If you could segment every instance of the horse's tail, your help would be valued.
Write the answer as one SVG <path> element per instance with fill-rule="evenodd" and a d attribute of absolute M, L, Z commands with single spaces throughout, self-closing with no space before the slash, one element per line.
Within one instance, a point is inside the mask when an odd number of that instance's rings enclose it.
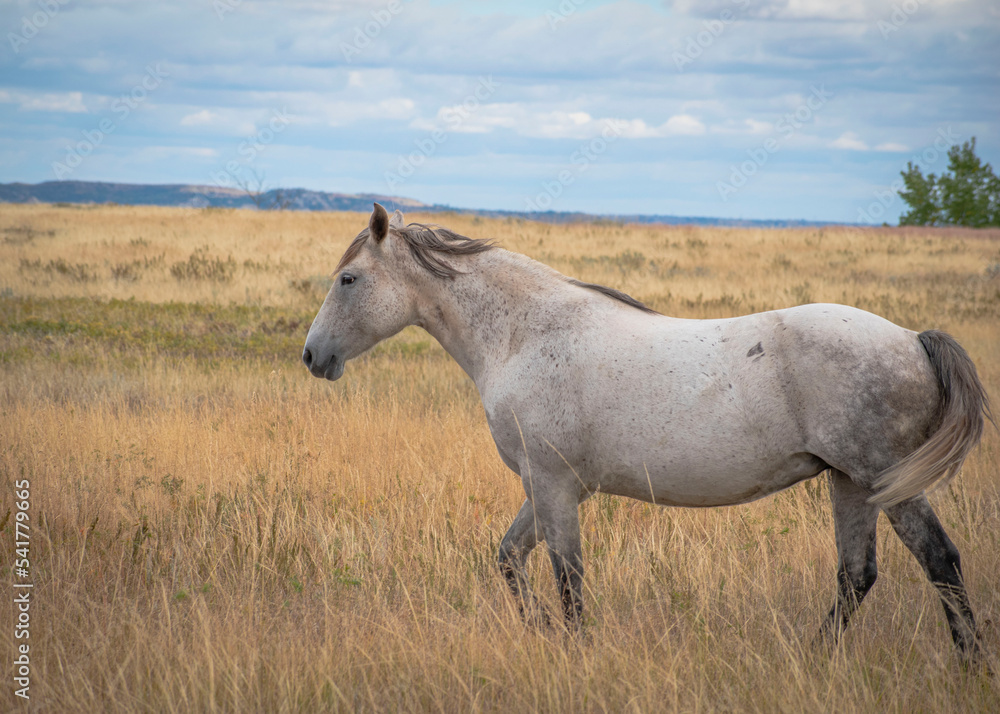
<path fill-rule="evenodd" d="M 893 466 L 881 473 L 875 483 L 876 493 L 870 500 L 884 507 L 891 506 L 918 495 L 942 479 L 949 480 L 957 474 L 966 458 L 981 438 L 984 426 L 984 414 L 994 424 L 987 395 L 971 359 L 954 338 L 939 330 L 929 330 L 918 335 L 937 377 L 940 391 L 940 422 L 937 429 L 924 444 Z"/>

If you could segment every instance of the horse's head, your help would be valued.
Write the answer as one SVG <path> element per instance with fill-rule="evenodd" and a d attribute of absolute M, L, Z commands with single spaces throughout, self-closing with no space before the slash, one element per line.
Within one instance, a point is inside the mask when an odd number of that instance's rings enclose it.
<path fill-rule="evenodd" d="M 342 376 L 346 361 L 361 354 L 382 340 L 395 334 L 413 321 L 413 302 L 408 296 L 408 290 L 397 266 L 398 259 L 393 248 L 393 230 L 403 228 L 403 215 L 397 210 L 391 218 L 382 206 L 375 202 L 368 228 L 355 238 L 343 256 L 333 276 L 333 284 L 307 335 L 302 359 L 314 376 L 334 380 Z"/>

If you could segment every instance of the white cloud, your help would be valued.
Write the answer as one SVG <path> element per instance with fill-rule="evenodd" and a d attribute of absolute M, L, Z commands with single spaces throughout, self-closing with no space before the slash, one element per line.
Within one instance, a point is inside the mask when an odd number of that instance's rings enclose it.
<path fill-rule="evenodd" d="M 659 135 L 664 136 L 683 135 L 688 136 L 701 135 L 705 133 L 706 129 L 703 123 L 695 117 L 685 114 L 680 114 L 672 117 L 659 128 Z"/>
<path fill-rule="evenodd" d="M 256 132 L 260 122 L 266 123 L 267 119 L 256 107 L 252 113 L 242 107 L 222 107 L 204 108 L 192 112 L 190 107 L 185 107 L 186 112 L 178 122 L 179 126 L 198 128 L 217 134 L 228 136 L 247 136 Z"/>
<path fill-rule="evenodd" d="M 527 136 L 556 139 L 565 138 L 586 138 L 600 133 L 599 122 L 586 112 L 570 112 L 558 110 L 542 113 L 527 115 L 528 121 L 521 125 L 514 127 L 518 132 Z"/>
<path fill-rule="evenodd" d="M 751 118 L 747 118 L 740 121 L 732 119 L 727 119 L 721 123 L 712 125 L 710 129 L 711 133 L 716 134 L 741 135 L 760 135 L 770 133 L 774 128 L 773 122 L 761 121 Z"/>
<path fill-rule="evenodd" d="M 78 91 L 74 91 L 63 93 L 32 93 L 10 92 L 0 90 L 0 102 L 17 104 L 20 111 L 44 111 L 68 113 L 86 113 L 87 109 L 83 102 L 82 93 Z"/>
<path fill-rule="evenodd" d="M 401 119 L 409 118 L 413 114 L 415 107 L 415 102 L 407 98 L 398 97 L 381 100 L 376 106 L 376 114 L 386 118 Z"/>
<path fill-rule="evenodd" d="M 751 118 L 744 119 L 744 124 L 747 128 L 750 134 L 762 134 L 767 133 L 772 130 L 773 126 L 772 122 L 764 122 L 755 120 Z"/>
<path fill-rule="evenodd" d="M 783 20 L 800 19 L 854 20 L 865 20 L 869 15 L 869 9 L 873 4 L 864 0 L 778 0 L 770 3 L 765 3 L 761 13 L 767 13 L 772 17 Z"/>
<path fill-rule="evenodd" d="M 86 72 L 92 74 L 105 74 L 111 72 L 115 69 L 113 62 L 109 59 L 105 57 L 89 57 L 76 60 L 76 65 Z"/>
<path fill-rule="evenodd" d="M 643 119 L 611 119 L 605 121 L 605 125 L 614 130 L 618 136 L 625 138 L 631 138 L 635 139 L 644 138 L 653 138 L 666 135 L 663 127 L 651 127 Z"/>
<path fill-rule="evenodd" d="M 223 133 L 234 134 L 252 133 L 269 122 L 276 112 L 292 115 L 295 125 L 321 125 L 339 127 L 385 119 L 406 122 L 412 120 L 416 113 L 416 101 L 402 96 L 367 99 L 355 90 L 338 92 L 300 91 L 256 91 L 210 98 L 215 101 L 232 100 L 230 105 L 218 104 L 209 107 L 181 106 L 180 125 L 210 127 Z"/>
<path fill-rule="evenodd" d="M 345 126 L 359 121 L 384 119 L 399 120 L 408 120 L 414 115 L 416 106 L 413 100 L 402 97 L 393 97 L 376 102 L 362 101 L 338 101 L 328 102 L 318 99 L 311 108 L 314 113 L 318 112 L 323 114 L 330 126 Z"/>
<path fill-rule="evenodd" d="M 860 151 L 865 151 L 869 148 L 867 144 L 858 137 L 856 133 L 847 131 L 829 145 L 833 148 Z"/>
<path fill-rule="evenodd" d="M 75 113 L 86 113 L 87 109 L 83 104 L 81 92 L 75 91 L 74 92 L 37 95 L 25 98 L 21 103 L 21 110 L 30 110 Z"/>
<path fill-rule="evenodd" d="M 208 147 L 174 146 L 154 145 L 141 148 L 133 154 L 136 161 L 160 161 L 178 156 L 200 159 L 214 159 L 220 154 L 217 150 Z"/>
<path fill-rule="evenodd" d="M 477 134 L 488 133 L 498 128 L 514 129 L 526 122 L 528 113 L 522 105 L 514 103 L 493 103 L 475 106 L 451 105 L 440 107 L 432 119 L 416 118 L 409 124 L 412 128 L 425 131 L 443 130 L 461 133 L 470 133 Z"/>
<path fill-rule="evenodd" d="M 183 126 L 189 126 L 210 125 L 214 123 L 219 119 L 219 115 L 207 109 L 204 109 L 198 112 L 184 116 L 179 123 Z"/>
<path fill-rule="evenodd" d="M 886 142 L 875 146 L 875 151 L 892 152 L 906 152 L 910 150 L 909 147 L 903 144 L 894 142 Z"/>
<path fill-rule="evenodd" d="M 696 112 L 723 115 L 730 111 L 726 103 L 717 99 L 711 98 L 712 99 L 690 100 L 683 101 L 680 106 L 681 113 L 685 113 Z"/>
<path fill-rule="evenodd" d="M 707 129 L 700 120 L 689 114 L 677 114 L 658 126 L 652 126 L 642 119 L 626 119 L 618 117 L 597 118 L 585 111 L 548 110 L 544 111 L 534 110 L 520 103 L 491 103 L 477 106 L 450 105 L 439 109 L 433 120 L 418 119 L 411 122 L 412 127 L 428 131 L 437 129 L 459 133 L 484 134 L 500 129 L 510 130 L 521 136 L 546 139 L 584 139 L 597 137 L 610 130 L 624 138 L 644 138 L 703 135 Z"/>
<path fill-rule="evenodd" d="M 869 0 L 676 0 L 672 4 L 674 12 L 701 17 L 718 16 L 725 10 L 737 15 L 743 15 L 764 19 L 793 20 L 800 19 L 853 20 L 862 20 L 868 18 L 872 12 L 877 10 Z"/>

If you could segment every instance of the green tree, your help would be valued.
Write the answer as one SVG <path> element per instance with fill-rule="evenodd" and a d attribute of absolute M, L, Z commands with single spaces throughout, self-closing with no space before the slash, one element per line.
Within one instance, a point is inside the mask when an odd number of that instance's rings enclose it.
<path fill-rule="evenodd" d="M 950 224 L 979 227 L 1000 225 L 1000 181 L 988 163 L 984 164 L 975 154 L 975 137 L 960 147 L 953 145 L 949 151 L 949 174 L 943 174 L 939 181 L 943 209 Z"/>
<path fill-rule="evenodd" d="M 990 164 L 982 162 L 975 154 L 976 141 L 974 136 L 969 142 L 951 147 L 948 152 L 949 162 L 948 170 L 939 177 L 929 173 L 925 178 L 918 166 L 908 163 L 906 172 L 901 172 L 905 189 L 899 194 L 911 209 L 900 217 L 900 225 L 956 225 L 976 227 L 1000 226 L 1000 179 L 994 173 Z"/>
<path fill-rule="evenodd" d="M 924 177 L 919 167 L 908 161 L 907 171 L 901 172 L 905 188 L 899 194 L 904 201 L 910 206 L 910 210 L 899 218 L 899 225 L 939 225 L 942 221 L 940 192 L 935 175 L 931 173 Z"/>

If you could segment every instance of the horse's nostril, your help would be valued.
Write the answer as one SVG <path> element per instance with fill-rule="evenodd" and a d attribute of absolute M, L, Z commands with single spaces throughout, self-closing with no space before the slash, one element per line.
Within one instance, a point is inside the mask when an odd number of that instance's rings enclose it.
<path fill-rule="evenodd" d="M 303 351 L 302 359 L 307 368 L 311 368 L 313 360 L 313 356 L 310 350 L 307 348 Z"/>

